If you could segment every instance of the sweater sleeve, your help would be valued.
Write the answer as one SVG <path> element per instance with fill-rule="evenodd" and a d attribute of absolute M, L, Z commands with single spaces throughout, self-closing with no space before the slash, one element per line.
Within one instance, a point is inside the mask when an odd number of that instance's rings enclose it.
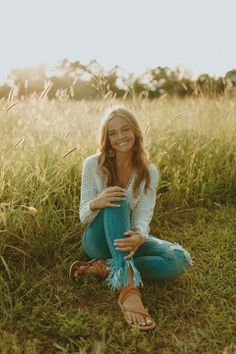
<path fill-rule="evenodd" d="M 150 169 L 151 179 L 149 187 L 147 190 L 147 194 L 145 194 L 144 189 L 136 206 L 132 213 L 131 218 L 131 230 L 140 233 L 144 238 L 148 238 L 150 229 L 149 225 L 151 221 L 153 214 L 154 209 L 156 200 L 156 192 L 159 179 L 159 174 L 155 166 L 151 164 Z"/>
<path fill-rule="evenodd" d="M 95 167 L 93 159 L 92 160 L 90 156 L 84 160 L 84 162 L 82 172 L 81 184 L 80 203 L 79 214 L 81 222 L 85 224 L 88 224 L 94 220 L 98 213 L 99 213 L 100 209 L 93 211 L 90 208 L 90 204 L 94 198 L 98 195 L 98 192 L 96 184 L 95 177 L 94 177 L 96 172 L 94 167 Z"/>

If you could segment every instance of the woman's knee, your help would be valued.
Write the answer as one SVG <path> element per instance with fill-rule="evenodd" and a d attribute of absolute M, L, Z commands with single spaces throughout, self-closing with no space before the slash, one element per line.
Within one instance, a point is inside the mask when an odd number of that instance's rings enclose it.
<path fill-rule="evenodd" d="M 110 203 L 120 205 L 120 208 L 116 208 L 118 209 L 122 208 L 123 209 L 128 209 L 129 211 L 129 204 L 127 199 L 125 200 L 117 201 L 113 201 Z"/>
<path fill-rule="evenodd" d="M 182 246 L 177 243 L 171 243 L 166 254 L 166 256 L 173 265 L 173 276 L 177 276 L 183 273 L 187 270 L 192 267 L 192 260 L 188 251 L 183 248 Z"/>

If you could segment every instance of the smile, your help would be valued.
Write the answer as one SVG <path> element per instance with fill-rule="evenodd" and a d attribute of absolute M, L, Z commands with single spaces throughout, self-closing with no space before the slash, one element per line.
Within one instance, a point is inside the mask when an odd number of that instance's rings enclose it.
<path fill-rule="evenodd" d="M 124 145 L 128 143 L 128 141 L 123 142 L 118 144 L 120 147 L 120 145 Z"/>

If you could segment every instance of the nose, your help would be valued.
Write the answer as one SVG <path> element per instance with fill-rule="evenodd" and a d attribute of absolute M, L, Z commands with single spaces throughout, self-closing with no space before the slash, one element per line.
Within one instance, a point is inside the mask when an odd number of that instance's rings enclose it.
<path fill-rule="evenodd" d="M 124 133 L 121 131 L 119 132 L 118 133 L 118 139 L 120 139 L 124 137 Z"/>

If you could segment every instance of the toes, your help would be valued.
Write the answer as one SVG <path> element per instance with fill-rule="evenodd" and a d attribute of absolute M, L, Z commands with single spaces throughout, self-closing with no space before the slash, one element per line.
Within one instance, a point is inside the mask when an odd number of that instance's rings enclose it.
<path fill-rule="evenodd" d="M 143 317 L 139 315 L 138 318 L 138 324 L 142 326 L 145 326 L 145 321 Z"/>
<path fill-rule="evenodd" d="M 128 322 L 131 324 L 142 326 L 151 326 L 153 324 L 153 320 L 151 318 L 147 317 L 146 318 L 140 315 L 132 313 L 127 311 L 126 317 Z"/>
<path fill-rule="evenodd" d="M 137 320 L 135 314 L 132 313 L 131 315 L 131 319 L 133 324 L 137 324 Z"/>
<path fill-rule="evenodd" d="M 128 322 L 132 324 L 133 322 L 133 320 L 131 315 L 128 311 L 127 314 L 127 320 L 130 321 Z"/>
<path fill-rule="evenodd" d="M 139 321 L 137 315 L 134 315 L 134 324 L 139 324 Z"/>
<path fill-rule="evenodd" d="M 143 321 L 143 320 L 142 316 L 138 315 L 136 315 L 136 324 L 141 325 L 142 325 Z"/>
<path fill-rule="evenodd" d="M 146 324 L 148 325 L 152 325 L 153 321 L 149 318 L 146 318 Z"/>

